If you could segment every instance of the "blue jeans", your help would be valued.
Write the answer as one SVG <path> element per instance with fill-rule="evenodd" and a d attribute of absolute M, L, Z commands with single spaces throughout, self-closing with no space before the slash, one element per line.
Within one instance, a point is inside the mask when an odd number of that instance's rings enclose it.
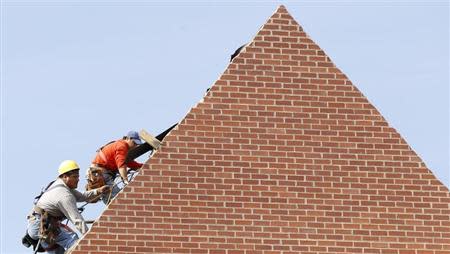
<path fill-rule="evenodd" d="M 118 176 L 118 174 L 113 172 L 110 173 L 106 171 L 103 175 L 105 182 L 106 185 L 110 186 L 111 190 L 111 192 L 103 193 L 102 195 L 102 199 L 105 204 L 107 204 L 120 192 L 121 188 L 118 187 L 118 182 L 120 182 L 121 178 L 115 176 Z"/>
<path fill-rule="evenodd" d="M 78 239 L 78 235 L 74 232 L 70 231 L 63 227 L 60 227 L 60 233 L 56 237 L 56 242 L 59 246 L 56 249 L 46 252 L 52 254 L 64 254 L 65 250 L 69 249 L 72 245 L 76 243 Z M 40 218 L 40 214 L 34 215 L 34 219 L 30 219 L 27 231 L 31 238 L 38 240 L 39 238 Z M 50 246 L 43 241 L 41 243 L 42 247 L 47 248 Z"/>

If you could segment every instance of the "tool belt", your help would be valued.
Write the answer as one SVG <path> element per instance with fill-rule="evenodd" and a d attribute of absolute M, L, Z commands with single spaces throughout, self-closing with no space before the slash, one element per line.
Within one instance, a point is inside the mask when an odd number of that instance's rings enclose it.
<path fill-rule="evenodd" d="M 105 185 L 105 181 L 103 175 L 106 169 L 96 166 L 92 166 L 88 169 L 87 174 L 87 182 L 86 189 L 87 191 L 99 188 Z"/>
<path fill-rule="evenodd" d="M 88 191 L 99 188 L 105 185 L 106 183 L 103 175 L 104 173 L 108 173 L 108 170 L 96 164 L 92 164 L 87 171 L 86 181 L 87 179 L 86 190 Z M 98 197 L 91 199 L 86 202 L 90 203 L 95 203 L 99 201 L 102 197 L 102 195 L 99 195 Z"/>
<path fill-rule="evenodd" d="M 40 214 L 40 225 L 39 234 L 41 239 L 51 246 L 56 244 L 56 238 L 57 236 L 60 232 L 60 221 L 64 218 L 60 217 L 56 217 L 51 215 L 46 211 L 36 206 L 34 208 L 35 213 Z"/>
<path fill-rule="evenodd" d="M 64 219 L 63 217 L 57 217 L 49 215 L 48 213 L 39 207 L 35 206 L 31 214 L 27 218 L 32 221 L 33 220 L 40 220 L 39 239 L 33 239 L 28 233 L 28 231 L 26 231 L 25 235 L 22 239 L 22 244 L 28 248 L 33 246 L 33 251 L 38 252 L 45 252 L 54 250 L 59 247 L 56 243 L 56 237 L 60 232 L 60 221 Z M 41 244 L 42 240 L 48 244 L 48 247 L 44 248 Z"/>

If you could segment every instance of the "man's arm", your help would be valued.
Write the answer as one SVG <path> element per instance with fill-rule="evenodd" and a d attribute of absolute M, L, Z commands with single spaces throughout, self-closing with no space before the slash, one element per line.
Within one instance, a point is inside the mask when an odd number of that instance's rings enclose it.
<path fill-rule="evenodd" d="M 119 171 L 119 173 L 125 185 L 126 185 L 130 182 L 128 182 L 127 169 L 126 165 L 124 165 L 118 169 Z"/>
<path fill-rule="evenodd" d="M 106 186 L 103 186 L 93 190 L 82 192 L 80 192 L 76 190 L 71 190 L 72 194 L 75 196 L 76 202 L 80 202 L 92 200 L 99 196 L 99 195 L 109 191 L 109 186 L 105 185 Z"/>
<path fill-rule="evenodd" d="M 99 193 L 98 193 L 97 189 L 92 190 L 83 192 L 80 192 L 74 189 L 69 191 L 74 195 L 76 202 L 81 202 L 89 200 L 94 198 L 98 196 Z"/>
<path fill-rule="evenodd" d="M 144 165 L 143 164 L 135 161 L 131 161 L 127 163 L 127 166 L 131 169 L 135 170 L 140 168 Z"/>
<path fill-rule="evenodd" d="M 83 234 L 83 233 L 87 232 L 88 228 L 82 215 L 80 214 L 76 205 L 76 200 L 74 195 L 66 195 L 62 196 L 58 202 L 58 207 L 61 212 L 74 224 L 79 231 L 79 232 Z"/>

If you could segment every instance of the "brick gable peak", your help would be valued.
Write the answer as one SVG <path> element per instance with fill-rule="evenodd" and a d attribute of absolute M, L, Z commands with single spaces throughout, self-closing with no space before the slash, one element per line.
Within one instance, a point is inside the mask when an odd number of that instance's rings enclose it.
<path fill-rule="evenodd" d="M 287 12 L 285 6 L 280 6 L 247 46 L 232 62 L 200 103 L 190 111 L 174 130 L 165 138 L 159 151 L 148 161 L 135 179 L 113 201 L 72 252 L 77 254 L 136 253 L 240 253 L 450 253 L 450 194 L 447 188 L 438 181 L 404 140 L 311 39 Z"/>

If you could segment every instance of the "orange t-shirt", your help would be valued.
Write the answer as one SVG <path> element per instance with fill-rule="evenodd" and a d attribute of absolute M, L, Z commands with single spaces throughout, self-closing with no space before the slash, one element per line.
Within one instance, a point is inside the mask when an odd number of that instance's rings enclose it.
<path fill-rule="evenodd" d="M 125 140 L 121 139 L 107 145 L 102 148 L 100 152 L 98 152 L 95 158 L 92 163 L 97 164 L 109 170 L 114 171 L 118 171 L 118 169 L 125 165 L 132 169 L 136 169 L 140 168 L 143 164 L 133 161 L 126 163 L 125 162 L 129 147 Z M 100 156 L 102 152 L 104 156 Z"/>

